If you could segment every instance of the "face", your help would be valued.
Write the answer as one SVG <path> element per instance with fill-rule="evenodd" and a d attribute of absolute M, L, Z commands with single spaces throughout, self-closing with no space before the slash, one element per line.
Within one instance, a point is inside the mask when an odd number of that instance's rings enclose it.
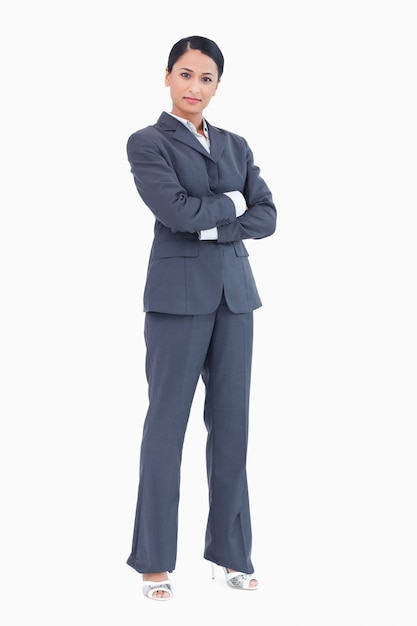
<path fill-rule="evenodd" d="M 219 82 L 217 65 L 211 58 L 198 50 L 190 49 L 180 57 L 173 66 L 171 74 L 166 70 L 165 85 L 170 87 L 170 91 L 172 102 L 172 113 L 181 117 L 188 119 L 194 123 L 202 119 L 202 112 L 209 104 L 217 89 Z"/>

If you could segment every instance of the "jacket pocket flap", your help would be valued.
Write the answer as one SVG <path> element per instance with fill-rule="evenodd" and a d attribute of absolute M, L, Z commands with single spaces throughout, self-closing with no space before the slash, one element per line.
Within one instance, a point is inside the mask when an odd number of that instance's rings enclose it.
<path fill-rule="evenodd" d="M 246 257 L 250 256 L 243 242 L 239 241 L 240 242 L 235 242 L 233 243 L 235 250 L 236 256 L 241 257 Z"/>

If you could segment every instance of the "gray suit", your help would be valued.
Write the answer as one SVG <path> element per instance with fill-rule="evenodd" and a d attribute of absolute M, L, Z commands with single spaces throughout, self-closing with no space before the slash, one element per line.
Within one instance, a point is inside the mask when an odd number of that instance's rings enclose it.
<path fill-rule="evenodd" d="M 139 572 L 173 571 L 176 562 L 179 483 L 182 448 L 189 414 L 198 379 L 202 376 L 206 391 L 204 418 L 207 429 L 207 468 L 210 510 L 207 525 L 204 557 L 221 565 L 249 573 L 254 572 L 251 560 L 251 531 L 246 469 L 249 395 L 252 355 L 253 311 L 261 305 L 243 239 L 259 239 L 272 235 L 276 226 L 276 211 L 271 192 L 261 176 L 245 138 L 209 125 L 210 155 L 185 126 L 167 113 L 162 113 L 157 123 L 134 133 L 128 140 L 127 153 L 135 183 L 141 198 L 155 216 L 154 235 L 144 293 L 146 360 L 146 370 L 149 386 L 149 406 L 144 426 L 141 450 L 139 491 L 132 550 L 127 563 Z M 245 197 L 248 210 L 237 219 L 234 203 L 224 192 L 239 190 Z M 197 233 L 216 226 L 218 230 L 217 241 L 200 241 Z"/>

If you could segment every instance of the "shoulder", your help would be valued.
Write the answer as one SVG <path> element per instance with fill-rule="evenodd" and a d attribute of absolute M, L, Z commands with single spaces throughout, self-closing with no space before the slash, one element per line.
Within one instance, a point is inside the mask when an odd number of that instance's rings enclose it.
<path fill-rule="evenodd" d="M 156 138 L 158 133 L 159 132 L 155 129 L 155 125 L 151 125 L 144 128 L 135 131 L 128 137 L 127 144 L 128 148 L 148 141 L 152 139 L 152 137 Z"/>
<path fill-rule="evenodd" d="M 159 132 L 157 128 L 157 124 L 153 124 L 135 131 L 128 137 L 127 144 L 129 145 L 133 143 L 139 143 L 148 139 L 155 138 L 158 136 Z"/>
<path fill-rule="evenodd" d="M 133 147 L 159 144 L 162 138 L 166 138 L 168 134 L 172 134 L 177 128 L 180 123 L 176 119 L 164 112 L 160 116 L 155 124 L 149 125 L 132 133 L 129 137 L 127 143 L 128 152 Z"/>
<path fill-rule="evenodd" d="M 156 145 L 160 143 L 160 137 L 161 131 L 157 129 L 157 124 L 153 125 L 150 125 L 134 132 L 129 136 L 126 145 L 128 153 L 135 150 L 149 146 Z"/>

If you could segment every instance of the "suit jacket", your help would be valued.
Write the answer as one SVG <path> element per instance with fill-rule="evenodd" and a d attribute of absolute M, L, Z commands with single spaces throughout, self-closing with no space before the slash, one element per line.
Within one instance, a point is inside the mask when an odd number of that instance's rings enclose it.
<path fill-rule="evenodd" d="M 224 294 L 229 308 L 236 313 L 250 312 L 262 305 L 256 286 L 243 240 L 264 238 L 273 234 L 276 227 L 276 210 L 271 193 L 254 162 L 252 151 L 243 137 L 208 124 L 210 143 L 210 154 L 180 121 L 164 112 L 155 124 L 137 131 L 130 136 L 127 143 L 127 154 L 136 187 L 143 201 L 155 215 L 154 238 L 151 249 L 144 293 L 144 311 L 178 314 L 204 314 L 214 312 Z M 224 192 L 239 190 L 245 197 L 248 210 L 237 219 L 233 201 Z M 219 238 L 215 241 L 199 240 L 198 232 L 217 226 Z"/>

